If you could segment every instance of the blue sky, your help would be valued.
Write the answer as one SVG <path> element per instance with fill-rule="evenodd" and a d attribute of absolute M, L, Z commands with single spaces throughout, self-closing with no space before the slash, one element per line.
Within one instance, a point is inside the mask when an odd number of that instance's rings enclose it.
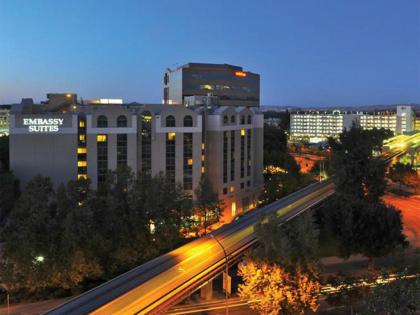
<path fill-rule="evenodd" d="M 237 0 L 233 1 L 155 0 L 144 1 L 138 0 L 0 0 L 0 103 L 18 102 L 23 97 L 32 97 L 37 101 L 45 99 L 46 92 L 76 92 L 85 99 L 102 97 L 123 98 L 127 101 L 160 102 L 162 97 L 162 74 L 165 68 L 190 62 L 231 63 L 261 74 L 261 103 L 265 105 L 301 105 L 324 106 L 372 104 L 420 103 L 420 0 L 391 1 L 385 0 Z"/>

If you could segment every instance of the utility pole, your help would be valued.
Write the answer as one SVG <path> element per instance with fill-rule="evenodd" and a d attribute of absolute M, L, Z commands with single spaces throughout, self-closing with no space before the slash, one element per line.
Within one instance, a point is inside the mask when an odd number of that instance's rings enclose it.
<path fill-rule="evenodd" d="M 228 284 L 227 284 L 229 280 L 228 273 L 228 257 L 226 251 L 224 247 L 218 239 L 211 233 L 210 232 L 210 237 L 214 239 L 222 249 L 225 257 L 226 262 L 226 266 L 225 270 L 226 278 L 225 297 L 225 311 L 226 315 L 230 314 L 229 313 L 228 302 L 228 289 L 227 291 Z"/>

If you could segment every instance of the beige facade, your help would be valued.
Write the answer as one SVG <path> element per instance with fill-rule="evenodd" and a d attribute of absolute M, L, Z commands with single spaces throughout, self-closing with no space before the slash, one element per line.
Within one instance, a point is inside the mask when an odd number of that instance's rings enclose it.
<path fill-rule="evenodd" d="M 219 107 L 207 114 L 206 125 L 206 166 L 210 177 L 221 199 L 224 201 L 226 218 L 233 217 L 252 208 L 256 205 L 259 194 L 263 187 L 263 153 L 263 115 L 257 111 L 252 109 L 241 107 Z"/>
<path fill-rule="evenodd" d="M 93 188 L 97 188 L 104 179 L 108 170 L 115 170 L 120 164 L 129 166 L 135 174 L 147 173 L 153 176 L 162 173 L 170 174 L 175 183 L 179 183 L 193 196 L 203 172 L 208 175 L 225 206 L 227 220 L 253 207 L 263 186 L 262 170 L 263 166 L 263 115 L 256 109 L 228 106 L 198 107 L 194 109 L 178 106 L 143 104 L 117 104 L 87 105 L 75 103 L 55 111 L 50 111 L 48 106 L 40 105 L 29 105 L 12 109 L 10 117 L 10 147 L 11 169 L 23 183 L 38 175 L 50 177 L 56 185 L 80 178 L 88 178 Z"/>

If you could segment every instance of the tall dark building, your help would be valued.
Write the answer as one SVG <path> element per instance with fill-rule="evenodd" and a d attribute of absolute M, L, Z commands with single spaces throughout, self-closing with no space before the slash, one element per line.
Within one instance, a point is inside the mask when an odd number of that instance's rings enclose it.
<path fill-rule="evenodd" d="M 192 96 L 205 96 L 210 95 L 217 96 L 219 100 L 219 105 L 257 107 L 260 105 L 260 75 L 255 73 L 244 71 L 242 67 L 224 64 L 189 63 L 172 70 L 167 68 L 164 75 L 164 88 L 163 99 L 165 104 L 176 104 L 180 105 L 185 103 L 185 97 Z"/>

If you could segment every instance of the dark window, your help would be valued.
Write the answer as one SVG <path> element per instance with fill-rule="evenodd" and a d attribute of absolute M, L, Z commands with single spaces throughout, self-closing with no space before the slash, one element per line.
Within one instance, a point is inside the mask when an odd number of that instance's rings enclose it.
<path fill-rule="evenodd" d="M 117 166 L 127 165 L 127 134 L 117 134 Z"/>
<path fill-rule="evenodd" d="M 248 124 L 252 124 L 252 116 L 250 115 L 248 115 L 247 122 Z"/>
<path fill-rule="evenodd" d="M 193 118 L 189 115 L 188 115 L 184 117 L 184 127 L 192 127 L 193 125 Z"/>
<path fill-rule="evenodd" d="M 250 187 L 251 185 L 251 181 L 248 180 L 247 183 L 247 187 Z"/>
<path fill-rule="evenodd" d="M 170 115 L 166 117 L 166 127 L 175 127 L 176 124 L 174 116 Z"/>
<path fill-rule="evenodd" d="M 243 178 L 245 174 L 245 167 L 244 163 L 245 157 L 245 135 L 242 135 L 241 133 L 240 156 L 240 177 Z"/>
<path fill-rule="evenodd" d="M 185 190 L 192 190 L 193 160 L 192 152 L 193 140 L 193 134 L 191 133 L 184 133 L 184 142 L 183 146 L 184 151 L 183 164 L 184 168 L 183 181 L 183 185 Z"/>
<path fill-rule="evenodd" d="M 150 112 L 146 111 L 142 113 L 141 120 L 141 170 L 143 174 L 151 174 L 151 137 L 152 125 L 151 127 L 152 116 Z"/>
<path fill-rule="evenodd" d="M 223 194 L 226 195 L 227 193 L 227 188 L 223 188 Z"/>
<path fill-rule="evenodd" d="M 244 182 L 240 183 L 240 188 L 243 189 L 244 189 L 244 183 L 242 183 Z"/>
<path fill-rule="evenodd" d="M 251 142 L 252 138 L 251 134 L 251 130 L 248 130 L 247 135 L 247 176 L 250 176 L 251 174 Z"/>
<path fill-rule="evenodd" d="M 228 133 L 229 132 L 225 131 L 223 133 L 223 183 L 227 183 L 228 175 Z"/>
<path fill-rule="evenodd" d="M 177 135 L 173 132 L 169 132 L 168 134 L 167 132 L 166 147 L 166 174 L 168 178 L 171 182 L 175 183 L 175 173 L 176 149 L 175 151 L 176 145 L 175 139 Z"/>
<path fill-rule="evenodd" d="M 169 89 L 168 87 L 164 87 L 164 103 L 167 104 L 169 99 Z"/>
<path fill-rule="evenodd" d="M 231 132 L 231 139 L 230 158 L 230 180 L 233 181 L 234 181 L 235 177 L 235 132 L 233 129 Z"/>
<path fill-rule="evenodd" d="M 243 115 L 241 115 L 240 124 L 243 124 L 241 125 L 245 124 L 245 116 Z"/>
<path fill-rule="evenodd" d="M 100 128 L 104 128 L 108 127 L 108 124 L 106 116 L 102 115 L 97 118 L 97 127 Z"/>
<path fill-rule="evenodd" d="M 228 124 L 228 116 L 225 115 L 223 118 L 223 124 Z"/>
<path fill-rule="evenodd" d="M 119 117 L 118 115 L 117 122 L 117 127 L 127 127 L 127 120 L 126 116 L 122 115 L 120 115 Z"/>
<path fill-rule="evenodd" d="M 236 117 L 237 116 L 233 115 L 231 117 L 231 123 L 236 123 Z"/>
<path fill-rule="evenodd" d="M 96 137 L 102 139 L 97 141 L 97 176 L 98 184 L 101 184 L 105 182 L 108 169 L 108 146 L 107 135 L 99 135 Z"/>

